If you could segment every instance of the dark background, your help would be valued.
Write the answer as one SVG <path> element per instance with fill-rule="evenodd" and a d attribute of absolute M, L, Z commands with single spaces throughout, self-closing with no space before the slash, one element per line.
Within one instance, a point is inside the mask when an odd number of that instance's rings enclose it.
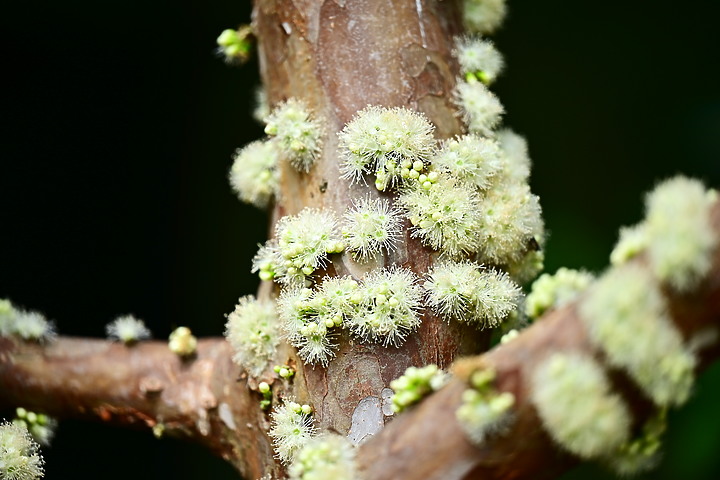
<path fill-rule="evenodd" d="M 266 215 L 235 200 L 225 180 L 233 149 L 261 136 L 261 128 L 250 120 L 253 87 L 258 81 L 256 62 L 233 69 L 214 56 L 214 40 L 222 29 L 249 21 L 249 2 L 125 1 L 19 2 L 0 16 L 3 70 L 1 166 L 0 173 L 0 297 L 48 314 L 66 335 L 104 336 L 104 325 L 117 315 L 131 312 L 146 320 L 158 339 L 163 338 L 177 325 L 188 325 L 199 335 L 219 335 L 236 298 L 254 291 L 258 282 L 249 273 L 250 258 L 266 234 Z M 528 138 L 534 163 L 533 188 L 541 197 L 550 234 L 547 267 L 550 272 L 563 265 L 600 271 L 605 266 L 619 226 L 636 222 L 642 215 L 642 194 L 659 179 L 682 171 L 720 187 L 720 70 L 718 22 L 718 1 L 608 1 L 604 2 L 511 0 L 511 15 L 496 40 L 509 66 L 495 88 L 508 111 L 506 123 Z M 127 432 L 84 423 L 63 422 L 53 447 L 44 449 L 48 479 L 135 478 L 236 479 L 231 468 L 192 446 L 170 440 L 157 441 L 147 432 Z M 720 368 L 716 367 L 702 377 L 690 406 L 670 416 L 670 433 L 662 466 L 646 478 L 703 480 L 720 476 L 720 414 L 716 413 Z M 566 478 L 612 478 L 584 466 Z"/>

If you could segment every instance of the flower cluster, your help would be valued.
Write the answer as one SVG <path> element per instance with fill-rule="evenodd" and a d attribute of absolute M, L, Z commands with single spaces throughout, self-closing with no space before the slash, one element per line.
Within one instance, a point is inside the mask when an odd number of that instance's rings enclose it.
<path fill-rule="evenodd" d="M 531 392 L 532 400 L 547 431 L 556 442 L 570 452 L 583 458 L 596 458 L 614 451 L 628 440 L 630 432 L 630 413 L 624 402 L 617 394 L 611 393 L 609 381 L 601 367 L 590 357 L 577 353 L 555 353 L 540 363 L 534 370 L 531 381 Z"/>
<path fill-rule="evenodd" d="M 366 197 L 355 201 L 352 208 L 346 211 L 342 227 L 342 235 L 345 241 L 347 250 L 351 252 L 355 258 L 366 260 L 377 254 L 383 249 L 387 251 L 393 250 L 401 231 L 401 221 L 400 212 L 393 208 L 387 200 Z"/>
<path fill-rule="evenodd" d="M 661 182 L 646 198 L 646 219 L 638 225 L 621 229 L 620 238 L 611 255 L 612 264 L 619 265 L 643 251 L 647 251 L 651 268 L 656 277 L 679 292 L 685 292 L 697 286 L 710 270 L 712 263 L 712 251 L 720 240 L 714 232 L 710 223 L 710 208 L 717 195 L 716 191 L 707 191 L 700 181 L 680 176 Z"/>
<path fill-rule="evenodd" d="M 433 136 L 434 126 L 421 114 L 401 107 L 389 108 L 374 106 L 369 106 L 355 114 L 353 118 L 338 135 L 341 155 L 343 162 L 341 168 L 343 177 L 358 182 L 362 180 L 364 174 L 374 173 L 376 177 L 376 187 L 380 190 L 384 190 L 389 186 L 394 186 L 403 178 L 402 173 L 409 177 L 414 169 L 417 176 L 424 168 L 424 163 L 436 147 Z"/>
<path fill-rule="evenodd" d="M 361 291 L 352 299 L 357 302 L 358 308 L 357 313 L 349 317 L 346 323 L 352 332 L 364 340 L 381 343 L 385 346 L 392 345 L 397 346 L 403 343 L 407 335 L 417 329 L 421 322 L 418 312 L 421 304 L 422 293 L 415 274 L 409 270 L 393 266 L 386 269 L 375 270 L 366 276 Z"/>
<path fill-rule="evenodd" d="M 26 311 L 15 308 L 9 300 L 4 299 L 0 299 L 0 336 L 9 336 L 13 335 L 27 341 L 46 342 L 54 340 L 57 335 L 55 328 L 54 323 L 47 320 L 41 313 L 32 311 Z"/>
<path fill-rule="evenodd" d="M 355 448 L 345 437 L 335 434 L 326 434 L 312 439 L 296 454 L 295 459 L 288 469 L 288 473 L 291 480 L 354 480 L 356 476 L 356 470 L 354 462 Z"/>
<path fill-rule="evenodd" d="M 440 149 L 432 159 L 432 165 L 437 169 L 450 175 L 461 182 L 467 183 L 481 190 L 485 190 L 490 186 L 493 176 L 500 171 L 502 167 L 501 152 L 498 144 L 493 140 L 470 134 L 445 141 Z"/>
<path fill-rule="evenodd" d="M 349 277 L 336 277 L 326 278 L 318 290 L 314 292 L 306 288 L 288 289 L 282 292 L 278 303 L 279 315 L 284 330 L 289 343 L 299 349 L 299 354 L 306 363 L 320 363 L 326 366 L 330 358 L 334 356 L 335 345 L 332 340 L 333 328 L 342 326 L 348 316 L 353 315 L 357 307 L 353 300 L 359 285 Z"/>
<path fill-rule="evenodd" d="M 10 480 L 35 480 L 44 476 L 43 459 L 39 452 L 39 446 L 32 439 L 24 425 L 12 423 L 0 423 L 0 478 Z"/>
<path fill-rule="evenodd" d="M 433 363 L 424 367 L 409 367 L 402 376 L 394 380 L 389 384 L 394 393 L 392 400 L 392 407 L 394 412 L 399 413 L 411 406 L 417 403 L 424 397 L 433 392 L 438 390 L 444 386 L 449 379 L 449 375 Z"/>
<path fill-rule="evenodd" d="M 345 248 L 337 230 L 337 221 L 334 215 L 328 211 L 322 211 L 310 208 L 305 208 L 298 215 L 283 217 L 276 226 L 276 239 L 270 240 L 260 248 L 253 260 L 253 272 L 259 271 L 261 280 L 274 280 L 291 287 L 303 287 L 310 283 L 309 276 L 318 268 L 325 266 L 329 254 L 342 252 Z"/>
<path fill-rule="evenodd" d="M 507 264 L 511 262 L 521 260 L 524 253 L 528 251 L 528 242 L 534 240 L 536 244 L 544 238 L 544 227 L 538 197 L 532 194 L 527 184 L 517 183 L 507 183 L 500 185 L 495 185 L 488 191 L 482 203 L 482 218 L 480 230 L 481 235 L 482 257 L 485 261 L 495 264 Z"/>
<path fill-rule="evenodd" d="M 474 78 L 481 81 L 486 84 L 492 83 L 503 69 L 504 63 L 502 56 L 494 46 L 492 42 L 473 37 L 462 37 L 455 40 L 457 41 L 453 53 L 456 57 L 460 65 L 461 74 L 465 75 L 466 80 Z"/>
<path fill-rule="evenodd" d="M 467 125 L 470 132 L 476 133 L 487 136 L 491 134 L 493 129 L 499 125 L 501 118 L 504 113 L 504 108 L 495 95 L 481 82 L 475 80 L 469 82 L 461 81 L 457 83 L 454 93 L 456 104 L 460 107 L 463 119 Z"/>
<path fill-rule="evenodd" d="M 493 370 L 487 369 L 474 372 L 470 378 L 471 388 L 464 391 L 462 398 L 463 402 L 456 412 L 457 420 L 468 438 L 476 445 L 481 445 L 488 436 L 501 433 L 508 427 L 512 420 L 510 410 L 516 402 L 513 394 L 509 392 L 498 392 L 493 386 L 495 375 Z"/>
<path fill-rule="evenodd" d="M 321 150 L 323 131 L 322 123 L 315 119 L 303 101 L 292 98 L 275 107 L 266 119 L 265 133 L 272 137 L 278 148 L 293 167 L 302 172 L 308 172 Z"/>
<path fill-rule="evenodd" d="M 651 275 L 641 267 L 629 264 L 609 271 L 592 286 L 580 306 L 580 316 L 587 326 L 592 342 L 604 350 L 609 363 L 614 367 L 626 369 L 628 373 L 658 406 L 675 406 L 683 404 L 689 396 L 694 381 L 695 355 L 684 347 L 682 337 L 669 318 L 663 297 Z"/>
<path fill-rule="evenodd" d="M 505 273 L 492 269 L 486 269 L 475 263 L 466 261 L 460 262 L 445 261 L 438 264 L 429 272 L 427 280 L 424 285 L 427 301 L 431 308 L 445 318 L 454 318 L 481 328 L 494 327 L 500 324 L 509 314 L 517 309 L 522 296 L 521 288 Z"/>
<path fill-rule="evenodd" d="M 423 244 L 440 251 L 446 256 L 454 258 L 476 252 L 479 245 L 477 240 L 482 219 L 480 209 L 479 196 L 473 187 L 448 177 L 443 177 L 428 188 L 410 188 L 403 191 L 398 200 L 405 209 L 412 225 L 412 236 L 421 239 Z"/>
<path fill-rule="evenodd" d="M 228 315 L 228 319 L 226 325 L 225 336 L 235 352 L 233 359 L 237 364 L 245 368 L 250 375 L 257 377 L 266 369 L 275 352 L 280 339 L 278 320 L 274 302 L 257 300 L 252 296 L 245 296 L 240 298 L 234 311 Z"/>
<path fill-rule="evenodd" d="M 119 316 L 112 322 L 105 326 L 106 334 L 110 339 L 121 341 L 123 344 L 129 345 L 139 341 L 151 338 L 151 333 L 142 320 L 136 319 L 133 315 Z"/>
<path fill-rule="evenodd" d="M 259 140 L 250 143 L 243 148 L 236 150 L 229 176 L 231 186 L 241 200 L 247 203 L 253 204 L 260 208 L 265 208 L 273 197 L 277 197 L 279 186 L 279 172 L 277 168 L 278 158 L 278 152 L 276 146 L 273 142 Z"/>
<path fill-rule="evenodd" d="M 647 212 L 646 219 L 648 241 L 648 252 L 652 268 L 656 277 L 679 291 L 687 291 L 697 286 L 709 271 L 712 264 L 712 253 L 719 240 L 710 223 L 710 208 L 716 194 L 708 192 L 699 181 L 682 177 L 676 177 L 660 184 L 647 196 L 646 203 Z"/>
<path fill-rule="evenodd" d="M 276 456 L 284 465 L 292 462 L 299 450 L 307 444 L 310 439 L 316 435 L 316 430 L 312 416 L 312 406 L 299 404 L 293 401 L 286 401 L 281 405 L 274 408 L 271 414 L 271 427 L 268 433 L 273 440 Z"/>
<path fill-rule="evenodd" d="M 593 274 L 580 270 L 575 270 L 562 267 L 554 275 L 546 274 L 541 275 L 533 284 L 531 291 L 527 296 L 525 304 L 525 311 L 528 317 L 533 318 L 537 318 L 547 311 L 553 309 L 558 308 L 572 301 L 582 292 L 589 287 L 594 278 Z"/>

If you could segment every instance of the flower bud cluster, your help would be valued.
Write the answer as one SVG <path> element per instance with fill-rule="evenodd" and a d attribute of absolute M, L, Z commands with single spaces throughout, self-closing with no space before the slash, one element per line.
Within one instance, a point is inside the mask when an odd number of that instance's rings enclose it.
<path fill-rule="evenodd" d="M 423 398 L 433 392 L 438 390 L 444 386 L 449 379 L 449 375 L 434 364 L 432 364 L 422 367 L 409 367 L 402 376 L 394 380 L 389 384 L 394 393 L 392 400 L 392 408 L 395 413 L 399 413 L 411 406 L 417 403 Z"/>

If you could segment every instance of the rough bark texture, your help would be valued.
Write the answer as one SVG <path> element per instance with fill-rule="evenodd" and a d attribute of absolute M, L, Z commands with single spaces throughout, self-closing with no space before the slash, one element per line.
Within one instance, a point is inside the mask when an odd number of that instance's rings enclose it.
<path fill-rule="evenodd" d="M 276 399 L 290 396 L 313 405 L 318 426 L 362 439 L 362 431 L 380 430 L 388 417 L 382 412 L 384 389 L 409 366 L 436 363 L 448 367 L 457 356 L 477 352 L 487 344 L 487 336 L 456 324 L 448 325 L 426 312 L 421 329 L 399 348 L 361 345 L 343 336 L 337 356 L 328 367 L 305 368 L 291 347 L 281 346 L 274 363 L 294 365 L 298 371 L 292 382 L 282 381 L 270 371 L 259 379 L 238 376 L 240 369 L 232 364 L 230 348 L 222 339 L 200 341 L 197 358 L 182 360 L 168 351 L 165 343 L 147 342 L 130 348 L 105 341 L 61 338 L 47 347 L 0 338 L 0 407 L 21 405 L 62 417 L 72 416 L 150 428 L 162 424 L 168 434 L 184 436 L 207 446 L 233 463 L 246 478 L 282 477 L 282 468 L 275 462 L 267 433 L 270 418 L 259 407 L 258 381 L 270 381 Z M 449 98 L 457 68 L 450 59 L 451 39 L 460 29 L 456 2 L 424 0 L 264 0 L 256 2 L 254 17 L 262 75 L 272 105 L 291 97 L 302 98 L 325 123 L 324 154 L 308 175 L 284 166 L 281 182 L 282 193 L 273 213 L 274 220 L 308 206 L 343 211 L 356 196 L 388 196 L 363 185 L 352 185 L 339 178 L 336 134 L 355 112 L 370 104 L 407 107 L 424 112 L 437 127 L 437 138 L 448 138 L 462 129 Z M 573 305 L 551 314 L 511 342 L 461 366 L 490 365 L 497 369 L 499 389 L 513 392 L 517 398 L 516 420 L 508 434 L 494 439 L 480 449 L 468 444 L 454 417 L 465 384 L 458 378 L 360 446 L 358 458 L 366 479 L 550 478 L 575 461 L 554 448 L 528 401 L 525 379 L 528 369 L 551 351 L 569 348 L 593 353 Z M 687 336 L 717 324 L 720 313 L 720 248 L 711 277 L 696 296 L 670 299 L 675 320 Z M 327 273 L 360 277 L 371 267 L 398 264 L 423 274 L 435 259 L 433 253 L 408 236 L 397 251 L 371 266 L 358 265 L 347 255 L 335 256 Z M 649 404 L 619 373 L 616 383 L 638 412 Z M 277 294 L 268 282 L 260 288 L 260 297 Z M 720 205 L 714 206 L 715 229 L 720 232 Z M 703 353 L 708 360 L 718 355 L 717 347 Z"/>

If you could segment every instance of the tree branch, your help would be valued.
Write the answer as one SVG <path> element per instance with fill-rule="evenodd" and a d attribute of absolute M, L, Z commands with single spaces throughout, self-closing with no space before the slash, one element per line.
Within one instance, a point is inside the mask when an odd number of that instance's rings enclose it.
<path fill-rule="evenodd" d="M 246 387 L 246 382 L 237 382 L 238 368 L 231 360 L 232 353 L 229 345 L 223 338 L 200 340 L 196 356 L 184 360 L 170 351 L 165 342 L 143 342 L 131 347 L 102 340 L 71 338 L 60 338 L 46 346 L 0 337 L 0 407 L 21 406 L 42 411 L 61 418 L 74 417 L 139 428 L 154 428 L 156 433 L 183 437 L 199 443 L 231 462 L 244 473 L 258 472 L 274 453 L 265 434 L 268 424 L 266 416 L 259 408 L 259 396 Z"/>

